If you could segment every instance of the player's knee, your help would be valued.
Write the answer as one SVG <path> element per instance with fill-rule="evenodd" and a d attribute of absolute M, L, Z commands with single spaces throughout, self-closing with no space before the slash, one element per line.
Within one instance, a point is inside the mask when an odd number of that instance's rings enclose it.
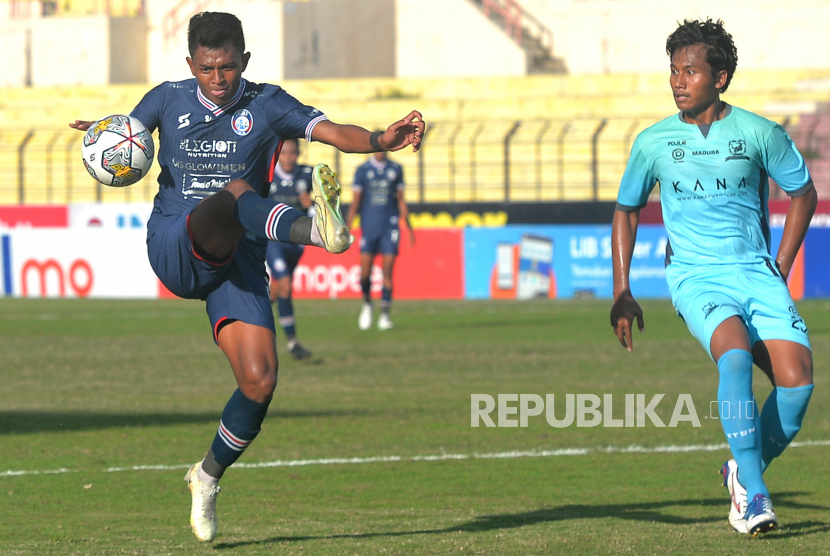
<path fill-rule="evenodd" d="M 253 188 L 245 180 L 241 179 L 236 179 L 229 182 L 223 189 L 231 193 L 237 198 L 241 195 L 247 191 L 253 191 Z"/>
<path fill-rule="evenodd" d="M 278 380 L 278 364 L 276 359 L 265 358 L 255 363 L 250 364 L 243 374 L 245 378 L 244 384 L 240 385 L 243 392 L 247 397 L 260 403 L 265 403 L 270 401 L 276 388 Z"/>

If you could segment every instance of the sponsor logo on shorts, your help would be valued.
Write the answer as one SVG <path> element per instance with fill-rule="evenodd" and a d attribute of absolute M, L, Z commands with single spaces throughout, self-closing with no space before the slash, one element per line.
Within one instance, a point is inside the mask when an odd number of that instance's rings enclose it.
<path fill-rule="evenodd" d="M 795 306 L 790 306 L 789 309 L 790 315 L 792 319 L 792 328 L 793 328 L 808 335 L 808 330 L 804 321 L 800 316 Z"/>
<path fill-rule="evenodd" d="M 702 310 L 704 314 L 704 319 L 708 317 L 719 305 L 713 302 L 708 302 L 702 309 Z"/>

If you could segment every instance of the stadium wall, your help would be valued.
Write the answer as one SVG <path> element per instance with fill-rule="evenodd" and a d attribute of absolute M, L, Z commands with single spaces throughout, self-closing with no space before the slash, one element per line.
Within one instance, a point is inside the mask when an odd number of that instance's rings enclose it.
<path fill-rule="evenodd" d="M 520 0 L 523 6 L 552 30 L 555 54 L 565 59 L 569 71 L 574 74 L 595 73 L 632 73 L 651 72 L 669 68 L 665 49 L 666 38 L 677 26 L 677 21 L 707 17 L 723 19 L 738 48 L 739 60 L 738 70 L 811 69 L 830 69 L 830 58 L 817 54 L 830 52 L 830 4 L 825 0 L 799 0 L 795 2 L 782 2 L 771 0 L 700 0 L 685 3 L 660 0 Z"/>
<path fill-rule="evenodd" d="M 589 297 L 608 298 L 612 296 L 611 224 L 487 224 L 470 219 L 438 228 L 416 227 L 416 244 L 410 247 L 407 229 L 402 230 L 399 262 L 394 276 L 397 299 L 512 299 Z M 0 296 L 15 297 L 173 298 L 159 282 L 149 266 L 146 251 L 146 224 L 152 204 L 81 204 L 65 206 L 0 206 Z M 360 298 L 360 264 L 357 244 L 343 255 L 331 255 L 320 249 L 308 248 L 295 274 L 295 294 L 297 298 Z M 830 297 L 830 265 L 825 254 L 830 250 L 830 202 L 821 202 L 790 277 L 790 288 L 794 298 Z M 664 256 L 667 237 L 662 223 L 641 223 L 631 267 L 631 288 L 636 297 L 668 298 L 664 272 Z M 773 253 L 781 240 L 786 203 L 771 203 Z M 379 266 L 372 273 L 373 289 L 380 290 L 382 274 Z"/>
<path fill-rule="evenodd" d="M 346 3 L 339 0 L 320 0 L 315 2 L 300 3 L 290 2 L 284 4 L 282 37 L 284 57 L 284 79 L 395 77 L 396 71 L 395 0 L 352 0 Z"/>
<path fill-rule="evenodd" d="M 397 52 L 397 77 L 406 78 L 483 76 L 521 76 L 526 74 L 526 53 L 500 29 L 487 19 L 468 0 L 397 0 L 396 18 Z"/>

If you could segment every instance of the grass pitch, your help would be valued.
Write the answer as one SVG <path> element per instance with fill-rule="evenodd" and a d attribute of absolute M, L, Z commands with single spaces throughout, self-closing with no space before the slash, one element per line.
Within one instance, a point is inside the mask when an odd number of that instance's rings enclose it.
<path fill-rule="evenodd" d="M 644 302 L 646 333 L 635 335 L 635 352 L 626 353 L 611 334 L 607 301 L 461 302 L 396 302 L 394 310 L 396 330 L 358 332 L 356 301 L 296 302 L 299 335 L 315 356 L 300 363 L 287 358 L 280 335 L 280 383 L 263 430 L 239 463 L 282 462 L 274 468 L 233 467 L 227 472 L 218 504 L 220 531 L 214 544 L 200 545 L 188 525 L 189 494 L 182 479 L 188 466 L 202 457 L 211 443 L 223 405 L 236 386 L 223 355 L 213 344 L 202 303 L 178 301 L 136 302 L 0 299 L 0 555 L 155 554 L 552 554 L 830 554 L 830 485 L 827 475 L 830 445 L 791 447 L 766 473 L 782 529 L 756 540 L 732 532 L 727 524 L 728 494 L 719 484 L 719 467 L 728 456 L 719 422 L 707 416 L 717 388 L 717 371 L 666 302 Z M 543 416 L 530 417 L 528 428 L 470 428 L 470 394 L 556 394 L 558 419 L 563 416 L 564 394 L 612 394 L 615 418 L 622 418 L 625 394 L 665 394 L 656 411 L 667 425 L 679 394 L 692 394 L 701 427 L 683 421 L 676 427 L 550 427 Z M 798 442 L 830 440 L 830 391 L 825 370 L 830 352 L 830 301 L 801 302 L 798 306 L 810 329 L 816 364 L 816 390 Z M 760 403 L 771 389 L 758 371 L 755 392 Z M 474 458 L 474 454 L 504 454 L 516 451 L 536 453 L 522 457 Z M 698 446 L 687 453 L 654 451 L 665 446 Z"/>

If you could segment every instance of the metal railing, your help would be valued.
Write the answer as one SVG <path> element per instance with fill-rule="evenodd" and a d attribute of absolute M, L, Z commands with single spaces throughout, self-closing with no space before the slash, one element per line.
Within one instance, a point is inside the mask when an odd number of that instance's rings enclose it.
<path fill-rule="evenodd" d="M 659 119 L 655 117 L 623 118 L 598 118 L 581 118 L 468 121 L 441 121 L 428 124 L 422 149 L 413 155 L 409 149 L 389 155 L 404 167 L 409 202 L 501 202 L 614 200 L 636 134 Z M 158 164 L 154 165 L 147 177 L 130 187 L 116 188 L 102 186 L 88 175 L 83 166 L 79 152 L 83 133 L 67 128 L 0 129 L 0 204 L 57 204 L 77 202 L 144 202 L 152 200 L 157 190 Z M 804 154 L 822 198 L 830 193 L 830 130 L 811 125 L 789 130 Z M 320 142 L 303 145 L 300 162 L 312 164 L 322 162 L 332 165 L 345 187 L 344 201 L 349 202 L 351 180 L 357 167 L 366 160 L 367 155 L 346 155 Z"/>

